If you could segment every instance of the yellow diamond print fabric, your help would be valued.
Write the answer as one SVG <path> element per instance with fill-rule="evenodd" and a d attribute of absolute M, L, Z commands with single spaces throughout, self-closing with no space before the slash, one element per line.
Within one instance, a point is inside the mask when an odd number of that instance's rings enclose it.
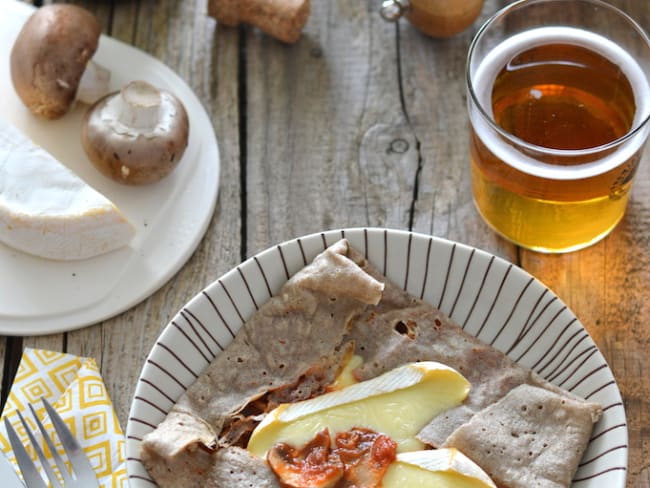
<path fill-rule="evenodd" d="M 27 435 L 15 411 L 19 410 L 34 432 L 39 435 L 37 426 L 29 412 L 28 404 L 32 404 L 49 433 L 54 431 L 40 400 L 45 397 L 53 406 L 78 440 L 88 457 L 103 488 L 128 488 L 125 460 L 125 444 L 124 437 L 96 363 L 94 359 L 45 350 L 28 348 L 24 350 L 16 376 L 2 414 L 2 419 L 7 417 L 25 445 L 29 445 Z M 4 422 L 0 422 L 0 447 L 7 457 L 16 465 L 4 426 Z M 52 434 L 55 445 L 62 455 L 63 451 L 56 435 Z M 34 461 L 38 459 L 35 451 L 31 446 L 28 450 Z M 46 455 L 51 456 L 46 449 Z"/>

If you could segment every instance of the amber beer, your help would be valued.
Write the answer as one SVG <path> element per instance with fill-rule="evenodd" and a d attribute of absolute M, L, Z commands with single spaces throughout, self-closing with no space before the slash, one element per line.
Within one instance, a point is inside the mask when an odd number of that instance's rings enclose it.
<path fill-rule="evenodd" d="M 647 78 L 633 56 L 611 41 L 597 34 L 572 27 L 540 27 L 508 37 L 481 61 L 472 78 L 475 98 L 470 100 L 470 146 L 472 189 L 477 208 L 489 225 L 508 239 L 527 248 L 548 252 L 561 252 L 579 249 L 599 240 L 614 228 L 624 214 L 632 181 L 647 135 L 647 125 L 642 123 L 649 110 L 650 94 Z"/>

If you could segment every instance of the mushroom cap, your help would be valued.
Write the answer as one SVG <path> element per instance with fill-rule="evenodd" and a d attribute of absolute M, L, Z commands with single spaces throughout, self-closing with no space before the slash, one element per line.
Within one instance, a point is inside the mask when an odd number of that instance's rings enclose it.
<path fill-rule="evenodd" d="M 94 54 L 97 48 L 101 31 L 100 24 L 93 14 L 80 7 L 67 4 L 53 4 L 41 7 L 31 15 L 22 28 L 13 46 L 10 57 L 11 78 L 17 94 L 33 114 L 49 119 L 59 118 L 67 112 L 74 101 L 79 82 L 88 62 Z"/>
<path fill-rule="evenodd" d="M 118 182 L 129 185 L 142 185 L 157 182 L 167 175 L 178 165 L 187 146 L 189 135 L 189 120 L 184 105 L 169 91 L 160 90 L 160 99 L 162 119 L 154 128 L 141 128 L 125 125 L 120 121 L 115 107 L 116 97 L 120 97 L 122 92 L 114 92 L 106 95 L 89 108 L 84 117 L 81 138 L 83 148 L 91 161 L 101 173 Z M 145 83 L 137 81 L 129 84 L 138 83 Z"/>

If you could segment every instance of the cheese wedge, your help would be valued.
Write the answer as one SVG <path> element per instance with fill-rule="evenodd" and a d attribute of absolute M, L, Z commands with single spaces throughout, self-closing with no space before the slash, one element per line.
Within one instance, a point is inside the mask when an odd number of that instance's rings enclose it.
<path fill-rule="evenodd" d="M 469 392 L 470 384 L 463 376 L 451 368 L 436 362 L 419 362 L 403 365 L 373 379 L 351 385 L 306 401 L 281 405 L 269 412 L 253 432 L 246 448 L 262 458 L 275 443 L 282 442 L 295 446 L 303 446 L 326 427 L 332 436 L 356 427 L 367 428 L 387 435 L 397 443 L 398 452 L 422 449 L 424 445 L 414 437 L 421 428 L 442 412 L 461 403 Z"/>
<path fill-rule="evenodd" d="M 496 488 L 495 484 L 485 472 L 471 460 L 459 451 L 453 448 L 419 451 L 398 454 L 396 460 L 391 464 L 382 480 L 382 488 L 390 488 L 418 487 L 425 488 Z"/>
<path fill-rule="evenodd" d="M 0 119 L 0 241 L 18 250 L 38 256 L 56 260 L 74 260 L 85 259 L 117 249 L 128 244 L 135 234 L 135 229 L 112 202 L 88 185 L 51 155 L 6 121 Z"/>

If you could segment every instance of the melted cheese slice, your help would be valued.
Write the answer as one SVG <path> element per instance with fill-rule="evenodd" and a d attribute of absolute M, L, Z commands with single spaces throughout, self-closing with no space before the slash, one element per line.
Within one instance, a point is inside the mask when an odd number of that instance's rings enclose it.
<path fill-rule="evenodd" d="M 74 260 L 85 259 L 117 249 L 128 244 L 135 234 L 134 228 L 116 206 L 104 196 L 89 186 L 52 156 L 7 122 L 0 119 L 0 241 L 14 248 L 30 254 L 57 260 Z"/>
<path fill-rule="evenodd" d="M 418 487 L 425 488 L 496 488 L 495 484 L 481 468 L 459 451 L 453 448 L 409 452 L 398 454 L 396 461 L 391 464 L 382 480 L 382 488 L 390 488 Z"/>
<path fill-rule="evenodd" d="M 248 450 L 262 458 L 275 443 L 283 442 L 296 446 L 302 446 L 327 427 L 332 435 L 357 427 L 368 428 L 387 435 L 397 443 L 398 452 L 418 450 L 425 446 L 414 436 L 438 414 L 461 403 L 469 392 L 470 384 L 464 377 L 451 368 L 436 362 L 418 362 L 401 366 L 373 379 L 351 385 L 306 401 L 280 405 L 268 414 L 253 432 L 248 445 Z"/>

